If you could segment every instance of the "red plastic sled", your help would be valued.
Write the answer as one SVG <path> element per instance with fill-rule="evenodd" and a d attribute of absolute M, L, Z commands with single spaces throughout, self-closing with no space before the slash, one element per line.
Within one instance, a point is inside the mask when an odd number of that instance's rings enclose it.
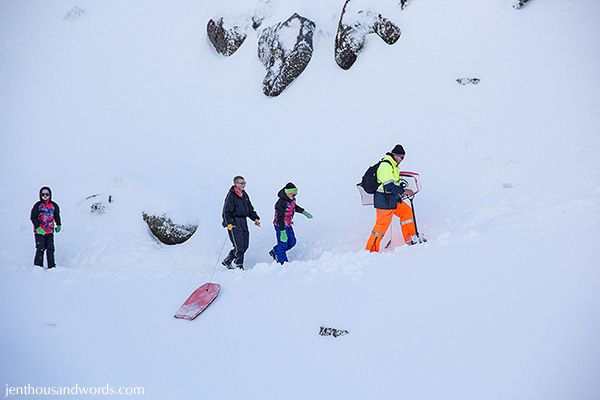
<path fill-rule="evenodd" d="M 214 300 L 218 295 L 221 288 L 219 284 L 211 283 L 205 283 L 205 284 L 196 289 L 188 298 L 178 310 L 174 316 L 176 318 L 192 320 L 204 311 Z"/>

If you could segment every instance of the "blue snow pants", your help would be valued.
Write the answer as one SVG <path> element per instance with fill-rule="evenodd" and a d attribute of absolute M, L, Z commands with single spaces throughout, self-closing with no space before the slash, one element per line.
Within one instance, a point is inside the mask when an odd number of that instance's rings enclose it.
<path fill-rule="evenodd" d="M 277 262 L 281 264 L 288 261 L 287 257 L 286 252 L 295 246 L 296 240 L 294 231 L 292 227 L 286 227 L 286 231 L 288 240 L 287 242 L 281 242 L 280 237 L 281 230 L 276 224 L 274 227 L 276 232 L 277 244 L 273 249 L 276 257 Z"/>

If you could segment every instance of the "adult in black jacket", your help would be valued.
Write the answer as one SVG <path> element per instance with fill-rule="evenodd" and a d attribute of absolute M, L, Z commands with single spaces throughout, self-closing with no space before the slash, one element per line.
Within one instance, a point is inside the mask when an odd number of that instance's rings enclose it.
<path fill-rule="evenodd" d="M 42 187 L 39 192 L 39 201 L 35 203 L 31 211 L 30 218 L 33 225 L 36 248 L 36 252 L 33 265 L 43 267 L 43 262 L 44 252 L 46 252 L 48 268 L 55 268 L 55 261 L 54 254 L 55 250 L 54 243 L 54 232 L 60 232 L 61 226 L 60 210 L 58 204 L 52 201 L 52 193 L 49 187 Z"/>
<path fill-rule="evenodd" d="M 260 227 L 260 219 L 253 206 L 248 195 L 245 191 L 246 182 L 244 178 L 240 176 L 236 176 L 233 180 L 233 185 L 226 196 L 222 214 L 223 218 L 222 226 L 227 228 L 230 239 L 233 245 L 233 248 L 221 263 L 229 269 L 238 268 L 243 269 L 244 255 L 249 246 L 249 232 L 246 218 L 250 218 L 254 222 L 256 226 Z"/>

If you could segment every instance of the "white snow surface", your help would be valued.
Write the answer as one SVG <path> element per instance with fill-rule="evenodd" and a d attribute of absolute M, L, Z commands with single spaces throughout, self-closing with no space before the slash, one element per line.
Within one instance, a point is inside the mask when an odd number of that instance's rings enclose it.
<path fill-rule="evenodd" d="M 512 9 L 511 1 L 417 0 L 391 18 L 402 30 L 402 38 L 391 47 L 373 35 L 350 71 L 342 71 L 333 60 L 333 43 L 343 1 L 303 1 L 255 2 L 282 17 L 264 22 L 266 28 L 296 12 L 318 23 L 313 58 L 304 72 L 277 98 L 264 97 L 261 87 L 265 72 L 256 55 L 257 35 L 251 35 L 233 56 L 217 56 L 206 37 L 206 23 L 224 4 L 219 1 L 5 0 L 0 3 L 0 220 L 3 228 L 0 234 L 0 382 L 5 385 L 62 386 L 144 386 L 147 399 L 456 399 L 591 400 L 600 399 L 600 274 L 596 250 L 600 229 L 600 46 L 600 3 L 594 0 L 534 0 L 521 10 Z M 420 172 L 423 188 L 414 201 L 419 229 L 430 241 L 411 247 L 401 245 L 398 221 L 392 223 L 393 248 L 376 255 L 362 250 L 375 221 L 375 209 L 362 206 L 355 186 L 363 171 L 399 142 L 408 152 L 401 169 Z M 221 206 L 234 175 L 246 177 L 247 190 L 262 220 L 262 228 L 251 227 L 251 245 L 246 257 L 247 271 L 227 271 L 218 263 L 230 246 L 221 223 Z M 50 271 L 32 267 L 34 244 L 29 212 L 43 185 L 49 185 L 62 212 L 63 231 L 55 236 L 57 268 Z M 298 203 L 315 215 L 312 220 L 296 215 L 297 247 L 289 252 L 291 262 L 283 266 L 271 262 L 267 253 L 276 241 L 271 221 L 277 191 L 290 180 L 299 187 Z M 149 209 L 201 224 L 191 240 L 179 246 L 163 246 L 151 237 L 140 214 Z M 223 287 L 218 299 L 193 322 L 174 319 L 173 314 L 193 290 L 210 279 Z M 98 193 L 114 197 L 103 215 L 91 215 L 86 197 Z M 349 330 L 349 334 L 338 338 L 318 336 L 320 326 Z M 479 86 L 460 86 L 456 78 L 480 77 Z M 256 6 L 250 1 L 239 6 L 242 13 Z"/>

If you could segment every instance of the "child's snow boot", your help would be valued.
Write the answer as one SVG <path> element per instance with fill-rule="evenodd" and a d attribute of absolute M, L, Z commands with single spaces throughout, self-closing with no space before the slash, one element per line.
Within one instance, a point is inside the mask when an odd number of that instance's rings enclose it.
<path fill-rule="evenodd" d="M 273 260 L 277 262 L 276 256 L 274 250 L 270 250 L 269 253 L 269 254 L 273 259 Z"/>

